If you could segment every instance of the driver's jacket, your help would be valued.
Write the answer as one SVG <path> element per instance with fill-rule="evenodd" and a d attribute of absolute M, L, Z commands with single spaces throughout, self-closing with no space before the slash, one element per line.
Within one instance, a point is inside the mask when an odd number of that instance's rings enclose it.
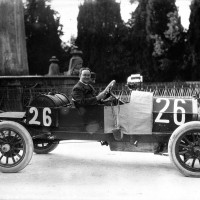
<path fill-rule="evenodd" d="M 75 103 L 76 106 L 81 106 L 94 105 L 98 104 L 98 102 L 96 98 L 96 92 L 92 85 L 88 84 L 87 85 L 82 83 L 82 82 L 79 81 L 73 88 L 72 91 L 72 98 Z"/>

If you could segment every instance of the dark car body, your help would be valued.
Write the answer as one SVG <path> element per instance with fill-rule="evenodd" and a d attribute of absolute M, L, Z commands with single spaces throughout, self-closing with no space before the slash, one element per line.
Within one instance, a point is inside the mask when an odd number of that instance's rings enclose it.
<path fill-rule="evenodd" d="M 148 92 L 133 91 L 131 94 L 130 102 L 114 105 L 112 102 L 108 105 L 96 105 L 76 108 L 72 102 L 63 94 L 55 94 L 41 95 L 35 98 L 27 108 L 26 112 L 5 112 L 0 114 L 0 121 L 13 121 L 18 123 L 22 126 L 26 128 L 32 139 L 35 149 L 39 148 L 41 154 L 43 151 L 43 146 L 39 147 L 39 144 L 44 144 L 54 145 L 63 140 L 92 140 L 99 141 L 110 146 L 110 150 L 119 151 L 146 152 L 152 152 L 158 154 L 167 153 L 169 142 L 173 132 L 183 125 L 194 120 L 198 124 L 198 100 L 193 98 L 187 99 L 181 98 L 153 97 L 153 94 Z M 6 141 L 9 135 L 3 134 L 2 139 L 4 143 L 0 144 L 2 149 L 1 151 L 2 157 L 10 150 Z M 5 169 L 8 164 L 4 163 L 1 168 Z M 200 154 L 196 153 L 195 155 L 197 158 Z M 200 137 L 196 133 L 195 138 Z M 196 176 L 200 172 L 197 170 Z M 12 157 L 16 156 L 13 152 Z M 186 170 L 190 172 L 192 170 Z"/>

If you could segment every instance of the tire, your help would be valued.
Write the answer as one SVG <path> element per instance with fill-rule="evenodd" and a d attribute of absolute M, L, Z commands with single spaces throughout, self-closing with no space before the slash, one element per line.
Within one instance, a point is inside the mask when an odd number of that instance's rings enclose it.
<path fill-rule="evenodd" d="M 32 139 L 28 131 L 20 124 L 15 122 L 9 121 L 3 121 L 5 122 L 0 122 L 0 172 L 9 173 L 15 173 L 20 171 L 26 167 L 30 161 L 32 157 L 33 153 L 33 144 Z"/>
<path fill-rule="evenodd" d="M 58 146 L 59 142 L 51 141 L 39 141 L 35 140 L 34 143 L 34 152 L 37 154 L 47 154 L 52 151 Z"/>
<path fill-rule="evenodd" d="M 194 122 L 189 122 L 182 125 L 177 128 L 173 133 L 170 138 L 168 146 L 168 150 L 171 161 L 184 176 L 196 177 L 200 177 L 200 122 L 198 121 L 192 121 Z"/>

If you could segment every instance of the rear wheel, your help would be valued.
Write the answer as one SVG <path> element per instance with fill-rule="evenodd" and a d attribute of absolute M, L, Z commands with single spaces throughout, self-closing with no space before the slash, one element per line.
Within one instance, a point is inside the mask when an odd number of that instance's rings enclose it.
<path fill-rule="evenodd" d="M 58 141 L 54 142 L 56 141 L 47 141 L 39 140 L 35 140 L 34 143 L 34 152 L 37 154 L 46 154 L 52 151 L 58 146 L 59 142 Z"/>
<path fill-rule="evenodd" d="M 179 127 L 175 130 L 170 138 L 168 148 L 170 158 L 173 163 L 183 175 L 187 176 L 200 177 L 200 122 L 195 121 L 193 122 L 189 122 Z"/>
<path fill-rule="evenodd" d="M 20 124 L 15 122 L 9 121 L 3 121 L 5 122 L 0 122 L 0 170 L 1 172 L 10 173 L 17 172 L 21 170 L 27 166 L 30 161 L 32 157 L 33 151 L 33 144 L 32 139 L 28 131 Z"/>

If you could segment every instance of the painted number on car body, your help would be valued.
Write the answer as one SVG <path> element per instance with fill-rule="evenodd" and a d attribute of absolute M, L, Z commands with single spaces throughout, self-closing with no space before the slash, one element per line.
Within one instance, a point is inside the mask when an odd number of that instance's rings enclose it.
<path fill-rule="evenodd" d="M 154 119 L 153 127 L 153 131 L 157 132 L 168 131 L 174 130 L 177 127 L 187 122 L 188 121 L 192 120 L 193 114 L 197 113 L 196 112 L 194 108 L 195 107 L 196 109 L 196 104 L 194 100 L 190 99 L 185 99 L 165 98 L 156 98 L 154 99 L 153 110 L 153 121 Z"/>
<path fill-rule="evenodd" d="M 52 126 L 52 125 L 54 121 L 53 119 L 52 119 L 55 114 L 52 112 L 54 111 L 50 109 L 52 108 L 46 107 L 42 108 L 30 107 L 28 110 L 27 115 L 27 117 L 28 115 L 27 120 L 28 118 L 27 123 L 31 125 L 37 125 L 48 126 L 46 127 Z"/>
<path fill-rule="evenodd" d="M 172 102 L 173 104 L 173 109 L 172 114 L 173 112 L 173 118 L 174 122 L 176 125 L 180 125 L 184 123 L 185 123 L 185 116 L 186 110 L 185 112 L 184 104 L 186 104 L 186 101 L 182 99 L 176 99 Z M 162 101 L 164 102 L 164 106 L 163 107 L 159 112 L 155 120 L 155 122 L 160 123 L 170 123 L 170 120 L 168 119 L 162 119 L 162 117 L 163 113 L 168 112 L 169 112 L 168 110 L 170 107 L 170 99 L 162 98 L 158 98 L 157 100 L 156 98 L 156 103 L 161 103 Z M 178 120 L 177 114 L 180 113 L 181 115 L 181 119 Z"/>

